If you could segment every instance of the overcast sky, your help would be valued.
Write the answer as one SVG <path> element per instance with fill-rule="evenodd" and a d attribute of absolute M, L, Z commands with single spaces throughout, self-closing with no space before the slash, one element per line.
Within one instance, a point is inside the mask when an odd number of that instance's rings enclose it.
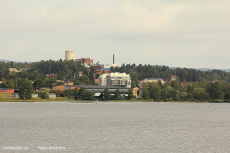
<path fill-rule="evenodd" d="M 75 58 L 89 57 L 102 64 L 108 64 L 112 63 L 112 55 L 115 54 L 115 63 L 120 64 L 137 64 L 166 65 L 172 67 L 205 68 L 212 68 L 225 69 L 230 68 L 230 0 L 0 0 L 0 59 L 16 61 L 26 61 L 55 60 L 64 59 L 65 54 L 65 50 L 73 50 L 75 54 Z"/>

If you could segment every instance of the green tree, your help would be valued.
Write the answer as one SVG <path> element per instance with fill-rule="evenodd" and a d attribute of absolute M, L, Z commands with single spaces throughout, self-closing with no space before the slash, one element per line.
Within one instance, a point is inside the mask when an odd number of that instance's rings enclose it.
<path fill-rule="evenodd" d="M 128 96 L 127 99 L 130 100 L 133 98 L 133 91 L 131 87 L 128 92 Z"/>
<path fill-rule="evenodd" d="M 62 82 L 58 82 L 57 85 L 64 85 L 66 83 Z"/>
<path fill-rule="evenodd" d="M 80 85 L 80 81 L 78 80 L 74 80 L 74 85 Z"/>
<path fill-rule="evenodd" d="M 42 99 L 49 99 L 49 93 L 50 89 L 48 88 L 41 88 L 38 94 L 38 98 L 39 97 Z"/>
<path fill-rule="evenodd" d="M 65 95 L 66 97 L 71 99 L 72 98 L 74 97 L 74 92 L 73 94 L 74 90 L 72 89 L 67 89 L 69 90 L 65 90 Z"/>
<path fill-rule="evenodd" d="M 225 88 L 224 98 L 229 101 L 230 99 L 230 84 L 227 84 Z"/>
<path fill-rule="evenodd" d="M 175 80 L 171 82 L 171 87 L 175 88 L 176 90 L 180 90 L 180 84 L 178 80 Z"/>
<path fill-rule="evenodd" d="M 141 97 L 144 99 L 149 99 L 149 91 L 147 87 L 148 86 L 145 86 L 142 91 Z"/>
<path fill-rule="evenodd" d="M 85 94 L 85 100 L 95 100 L 94 94 L 96 94 L 94 92 L 89 90 L 90 91 L 86 91 Z"/>
<path fill-rule="evenodd" d="M 88 77 L 85 75 L 83 75 L 79 77 L 79 81 L 82 82 L 87 85 L 90 85 L 90 81 Z"/>
<path fill-rule="evenodd" d="M 20 88 L 21 84 L 22 86 L 22 81 L 23 79 L 19 77 L 15 79 L 15 88 L 18 88 L 16 89 Z"/>
<path fill-rule="evenodd" d="M 22 99 L 31 99 L 32 98 L 32 94 L 33 90 L 31 81 L 30 81 L 27 79 L 23 79 L 23 83 L 19 90 L 19 98 Z"/>
<path fill-rule="evenodd" d="M 108 88 L 105 88 L 103 92 L 104 98 L 104 100 L 110 100 L 110 95 L 111 97 L 110 92 Z"/>
<path fill-rule="evenodd" d="M 130 74 L 131 80 L 131 84 L 132 88 L 136 87 L 138 84 L 138 73 L 136 72 L 131 72 Z"/>
<path fill-rule="evenodd" d="M 171 98 L 175 101 L 176 101 L 180 100 L 180 96 L 178 95 L 180 95 L 178 90 L 174 89 L 172 89 L 171 92 Z"/>
<path fill-rule="evenodd" d="M 120 96 L 120 92 L 118 88 L 115 92 L 114 98 L 115 98 L 116 101 Z"/>
<path fill-rule="evenodd" d="M 181 92 L 180 95 L 180 100 L 185 101 L 187 101 L 187 93 L 185 92 Z"/>
<path fill-rule="evenodd" d="M 207 92 L 206 93 L 204 88 L 201 88 L 197 87 L 199 88 L 194 88 L 192 94 L 193 98 L 197 100 L 203 101 L 207 101 L 209 99 L 209 95 Z"/>
<path fill-rule="evenodd" d="M 219 82 L 215 82 L 213 83 L 212 83 L 209 85 L 208 86 L 207 92 L 208 91 L 210 95 L 210 97 L 212 100 L 217 99 L 222 99 L 223 97 L 223 87 L 221 83 Z"/>
<path fill-rule="evenodd" d="M 84 100 L 85 92 L 84 93 L 85 89 L 83 87 L 79 87 L 81 88 L 78 90 L 78 95 L 79 99 Z"/>
<path fill-rule="evenodd" d="M 188 85 L 187 88 L 186 92 L 188 93 L 192 93 L 193 89 L 192 85 Z"/>
<path fill-rule="evenodd" d="M 154 83 L 150 83 L 148 84 L 149 88 L 149 97 L 155 100 L 156 101 L 160 101 L 161 97 L 161 88 L 158 84 Z"/>
<path fill-rule="evenodd" d="M 75 100 L 76 100 L 80 99 L 79 95 L 79 91 L 76 87 L 73 91 L 73 96 Z"/>
<path fill-rule="evenodd" d="M 3 83 L 0 85 L 4 88 L 12 88 L 12 90 L 15 86 L 15 80 L 14 79 L 6 80 L 4 79 Z"/>
<path fill-rule="evenodd" d="M 33 85 L 35 87 L 44 87 L 45 83 L 44 81 L 44 77 L 36 77 L 34 82 Z"/>
<path fill-rule="evenodd" d="M 171 100 L 172 100 L 171 91 L 174 89 L 170 86 L 163 86 L 162 89 L 163 87 L 161 94 L 161 96 L 164 101 Z"/>
<path fill-rule="evenodd" d="M 90 81 L 90 84 L 95 84 L 94 78 L 95 79 L 96 70 L 92 67 L 91 69 L 90 67 L 89 77 L 88 77 Z"/>

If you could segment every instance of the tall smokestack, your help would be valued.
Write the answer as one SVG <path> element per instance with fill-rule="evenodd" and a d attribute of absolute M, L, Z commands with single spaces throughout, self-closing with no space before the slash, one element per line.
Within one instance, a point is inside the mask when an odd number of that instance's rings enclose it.
<path fill-rule="evenodd" d="M 113 55 L 113 65 L 114 63 L 114 59 L 115 61 L 114 53 Z"/>

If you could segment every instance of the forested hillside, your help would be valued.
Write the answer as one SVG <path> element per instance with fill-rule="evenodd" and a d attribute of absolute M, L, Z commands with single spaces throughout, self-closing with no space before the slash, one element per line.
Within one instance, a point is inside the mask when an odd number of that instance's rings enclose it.
<path fill-rule="evenodd" d="M 60 59 L 60 60 L 56 61 L 52 60 L 36 62 L 34 63 L 30 63 L 0 62 L 0 78 L 2 81 L 5 80 L 21 78 L 27 78 L 30 80 L 35 80 L 39 77 L 41 78 L 45 78 L 44 74 L 54 74 L 53 78 L 56 80 L 64 80 L 62 79 L 73 80 L 77 76 L 79 71 L 82 71 L 84 75 L 85 75 L 93 82 L 93 77 L 97 78 L 96 71 L 92 69 L 89 71 L 79 62 L 75 62 L 72 60 L 68 61 L 64 61 Z M 200 81 L 201 79 L 205 79 L 208 81 L 221 81 L 230 82 L 230 73 L 221 70 L 203 71 L 194 69 L 182 68 L 171 69 L 167 66 L 147 65 L 138 64 L 140 65 L 132 64 L 123 64 L 121 68 L 115 68 L 111 67 L 111 72 L 125 72 L 131 75 L 133 81 L 137 84 L 137 80 L 141 80 L 147 78 L 162 78 L 166 81 L 170 81 L 170 76 L 175 75 L 178 77 L 180 82 L 191 82 Z M 19 72 L 10 72 L 9 68 L 16 68 Z"/>
<path fill-rule="evenodd" d="M 138 80 L 142 80 L 146 78 L 160 78 L 164 79 L 167 83 L 163 85 L 159 83 L 155 84 L 149 84 L 142 90 L 140 90 L 140 94 L 143 99 L 165 100 L 163 101 L 172 100 L 176 101 L 179 100 L 189 100 L 187 101 L 195 100 L 204 101 L 218 99 L 225 99 L 228 101 L 230 98 L 230 73 L 220 70 L 203 71 L 194 69 L 182 68 L 177 68 L 172 69 L 167 66 L 149 65 L 124 64 L 119 68 L 111 67 L 110 72 L 125 72 L 131 76 L 132 82 L 132 87 L 138 87 Z M 84 85 L 94 85 L 94 79 L 98 78 L 99 74 L 97 74 L 96 70 L 92 68 L 88 69 L 79 62 L 75 62 L 72 60 L 68 61 L 64 61 L 60 59 L 56 61 L 52 60 L 29 63 L 5 62 L 0 62 L 0 80 L 2 81 L 1 88 L 21 88 L 26 79 L 33 81 L 33 87 L 46 87 L 51 88 L 54 83 L 58 84 L 62 84 L 64 82 L 57 82 L 57 80 L 63 80 L 66 82 L 70 81 L 77 85 L 79 84 Z M 171 81 L 171 75 L 177 76 L 177 81 Z M 78 75 L 80 71 L 84 74 L 81 76 Z M 44 76 L 49 73 L 51 75 L 48 77 Z M 13 71 L 9 69 L 11 68 L 15 68 Z"/>
<path fill-rule="evenodd" d="M 93 70 L 89 72 L 87 70 L 80 62 L 74 62 L 73 60 L 67 61 L 57 60 L 59 61 L 50 60 L 46 61 L 42 61 L 33 63 L 19 63 L 11 62 L 3 63 L 5 62 L 0 62 L 0 78 L 3 82 L 1 86 L 7 88 L 15 88 L 19 87 L 21 82 L 23 78 L 27 78 L 32 81 L 34 81 L 33 87 L 51 87 L 52 83 L 55 83 L 56 81 L 57 80 L 82 81 L 82 83 L 86 82 L 86 84 L 94 83 L 94 78 L 93 74 L 95 73 Z M 79 78 L 78 75 L 78 71 L 82 71 L 84 75 Z M 18 71 L 14 71 L 10 72 L 10 68 L 14 68 Z M 46 78 L 48 77 L 44 76 L 47 74 L 52 74 L 51 77 Z"/>
<path fill-rule="evenodd" d="M 131 74 L 132 80 L 136 83 L 137 80 L 141 80 L 147 78 L 161 78 L 165 80 L 166 81 L 170 81 L 170 76 L 172 75 L 176 75 L 179 79 L 180 82 L 192 82 L 199 81 L 205 79 L 208 81 L 221 81 L 230 82 L 230 73 L 221 70 L 203 71 L 194 69 L 182 68 L 171 69 L 167 66 L 147 65 L 138 64 L 140 65 L 130 64 L 123 64 L 121 68 L 111 68 L 111 72 L 125 72 L 129 74 Z"/>

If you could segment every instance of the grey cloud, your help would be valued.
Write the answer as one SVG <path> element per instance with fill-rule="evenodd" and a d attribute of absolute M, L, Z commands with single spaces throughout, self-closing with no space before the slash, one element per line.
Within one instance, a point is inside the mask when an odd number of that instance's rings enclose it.
<path fill-rule="evenodd" d="M 230 54 L 228 51 L 230 49 L 229 40 L 230 22 L 229 18 L 230 12 L 229 10 L 230 4 L 227 0 L 207 0 L 201 1 L 195 0 L 191 1 L 177 0 L 173 1 L 147 0 L 140 0 L 128 1 L 124 0 L 103 2 L 105 1 L 43 1 L 29 1 L 2 1 L 0 7 L 0 23 L 0 32 L 1 57 L 9 60 L 32 61 L 45 60 L 51 58 L 57 60 L 64 57 L 64 51 L 72 48 L 75 52 L 75 57 L 90 57 L 101 63 L 107 63 L 111 62 L 110 56 L 115 53 L 118 64 L 127 63 L 139 63 L 189 67 L 203 67 L 228 68 L 229 63 L 227 59 Z"/>

